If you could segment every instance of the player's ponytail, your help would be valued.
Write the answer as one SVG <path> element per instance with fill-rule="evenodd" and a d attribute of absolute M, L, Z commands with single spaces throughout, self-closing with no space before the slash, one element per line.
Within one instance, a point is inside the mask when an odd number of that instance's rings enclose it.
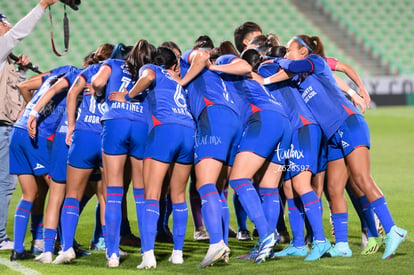
<path fill-rule="evenodd" d="M 317 54 L 325 58 L 324 48 L 323 44 L 321 40 L 318 36 L 313 36 L 311 37 L 307 35 L 299 35 L 292 38 L 294 39 L 300 44 L 300 48 L 305 47 L 309 50 L 309 54 Z"/>
<path fill-rule="evenodd" d="M 309 39 L 311 39 L 313 46 L 314 44 L 313 53 L 316 54 L 317 54 L 324 58 L 325 58 L 324 48 L 323 44 L 321 40 L 318 36 L 313 36 Z"/>
<path fill-rule="evenodd" d="M 126 62 L 129 72 L 131 73 L 132 77 L 133 80 L 137 80 L 139 72 L 139 69 L 144 65 L 152 62 L 152 59 L 155 53 L 156 48 L 146 40 L 142 39 L 138 41 L 137 41 L 133 47 L 127 59 L 126 58 Z"/>

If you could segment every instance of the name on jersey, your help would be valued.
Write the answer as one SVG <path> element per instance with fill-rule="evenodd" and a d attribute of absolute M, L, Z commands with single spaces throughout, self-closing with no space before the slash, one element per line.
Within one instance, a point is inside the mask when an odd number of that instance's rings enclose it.
<path fill-rule="evenodd" d="M 100 116 L 92 115 L 86 115 L 84 119 L 84 122 L 89 123 L 96 124 L 100 124 L 100 120 L 101 118 Z"/>
<path fill-rule="evenodd" d="M 316 91 L 313 90 L 312 86 L 310 86 L 302 93 L 302 97 L 306 104 L 307 102 L 317 94 Z"/>
<path fill-rule="evenodd" d="M 190 114 L 186 108 L 174 107 L 171 108 L 173 113 L 181 115 L 190 116 L 188 117 L 192 118 Z"/>
<path fill-rule="evenodd" d="M 139 104 L 135 104 L 120 102 L 112 102 L 111 107 L 111 109 L 121 109 L 133 112 L 139 113 L 143 113 L 144 106 L 143 108 L 143 106 Z"/>
<path fill-rule="evenodd" d="M 67 133 L 68 127 L 67 125 L 62 125 L 57 132 L 60 133 Z"/>

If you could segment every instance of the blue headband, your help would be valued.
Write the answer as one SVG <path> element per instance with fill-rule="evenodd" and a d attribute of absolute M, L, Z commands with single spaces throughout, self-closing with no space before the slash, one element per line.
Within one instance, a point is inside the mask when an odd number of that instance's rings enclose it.
<path fill-rule="evenodd" d="M 299 37 L 295 36 L 292 38 L 298 41 L 298 42 L 304 46 L 311 52 L 313 51 L 312 48 L 311 48 Z"/>

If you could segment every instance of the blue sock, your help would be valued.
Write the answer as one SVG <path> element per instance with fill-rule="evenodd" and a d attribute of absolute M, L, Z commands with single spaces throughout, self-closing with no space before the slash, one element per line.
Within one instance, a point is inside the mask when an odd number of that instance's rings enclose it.
<path fill-rule="evenodd" d="M 145 246 L 144 245 L 143 242 L 145 242 L 145 240 L 142 240 L 142 219 L 144 204 L 144 188 L 133 188 L 133 192 L 135 204 L 137 218 L 138 224 L 138 230 L 141 237 L 141 247 Z"/>
<path fill-rule="evenodd" d="M 307 218 L 312 229 L 314 240 L 323 241 L 325 240 L 325 238 L 320 207 L 320 201 L 315 192 L 313 191 L 309 191 L 311 192 L 306 193 L 301 196 L 301 200 L 304 207 L 304 212 Z"/>
<path fill-rule="evenodd" d="M 227 202 L 227 198 L 225 194 L 226 193 L 222 191 L 220 194 L 220 199 L 222 206 L 222 225 L 223 235 L 223 239 L 226 245 L 228 245 L 229 228 L 230 222 L 230 214 L 229 207 Z"/>
<path fill-rule="evenodd" d="M 142 252 L 144 253 L 150 250 L 153 250 L 155 245 L 155 240 L 157 231 L 157 222 L 159 218 L 159 200 L 153 200 L 147 199 L 144 203 L 142 222 L 142 232 L 141 239 L 145 240 L 144 242 L 144 246 L 141 245 Z"/>
<path fill-rule="evenodd" d="M 345 213 L 332 213 L 332 218 L 334 227 L 335 237 L 336 243 L 343 242 L 348 242 L 348 214 L 347 212 Z"/>
<path fill-rule="evenodd" d="M 289 220 L 292 232 L 292 242 L 293 246 L 298 247 L 302 247 L 305 245 L 304 232 L 304 216 L 300 201 L 296 200 L 298 203 L 295 202 L 295 199 L 287 199 L 288 211 Z"/>
<path fill-rule="evenodd" d="M 31 214 L 31 228 L 30 230 L 32 234 L 32 239 L 35 240 L 42 240 L 43 238 L 43 214 Z"/>
<path fill-rule="evenodd" d="M 277 222 L 279 218 L 280 212 L 280 206 L 279 189 L 277 188 L 259 188 L 260 197 L 261 197 L 263 211 L 268 223 L 268 225 L 273 231 L 276 230 Z"/>
<path fill-rule="evenodd" d="M 223 239 L 222 220 L 222 205 L 220 201 L 220 197 L 215 185 L 210 183 L 202 186 L 198 189 L 202 203 L 202 214 L 205 225 L 208 232 L 210 236 L 210 244 L 214 244 L 219 242 Z"/>
<path fill-rule="evenodd" d="M 353 193 L 348 184 L 346 186 L 346 190 L 353 206 L 356 211 L 358 216 L 360 220 L 361 228 L 361 230 L 366 229 L 368 229 L 367 220 L 363 212 L 362 204 L 361 203 L 361 199 L 356 197 Z"/>
<path fill-rule="evenodd" d="M 63 251 L 67 251 L 69 248 L 73 247 L 74 238 L 79 219 L 80 205 L 79 201 L 75 198 L 67 197 L 64 201 L 62 208 L 61 215 L 62 234 L 63 247 Z"/>
<path fill-rule="evenodd" d="M 246 224 L 247 218 L 247 214 L 240 202 L 240 201 L 236 192 L 235 194 L 234 192 L 233 197 L 234 211 L 236 216 L 238 227 L 238 231 L 245 230 L 247 230 L 247 222 Z"/>
<path fill-rule="evenodd" d="M 57 233 L 57 231 L 56 229 L 44 228 L 44 239 L 43 237 L 44 243 L 44 251 L 42 252 L 49 252 L 53 253 L 54 251 L 54 245 Z M 65 249 L 64 251 L 66 251 Z"/>
<path fill-rule="evenodd" d="M 140 231 L 140 221 L 142 218 L 143 211 L 144 205 L 144 188 L 133 188 L 133 192 L 136 210 L 136 212 L 138 223 L 138 228 Z"/>
<path fill-rule="evenodd" d="M 370 205 L 380 221 L 384 229 L 387 234 L 389 233 L 391 229 L 395 224 L 393 220 L 392 216 L 387 205 L 387 203 L 384 196 L 370 203 Z"/>
<path fill-rule="evenodd" d="M 183 250 L 184 241 L 186 232 L 188 216 L 188 210 L 186 202 L 184 201 L 185 202 L 172 204 L 173 218 L 173 232 L 174 250 Z"/>
<path fill-rule="evenodd" d="M 93 243 L 98 243 L 100 237 L 103 237 L 102 229 L 102 225 L 100 217 L 100 206 L 99 202 L 97 202 L 95 210 L 95 223 L 92 240 Z"/>
<path fill-rule="evenodd" d="M 24 240 L 31 209 L 32 207 L 32 203 L 28 201 L 24 200 L 20 200 L 16 208 L 14 219 L 14 250 L 19 253 L 22 253 L 24 250 Z"/>
<path fill-rule="evenodd" d="M 107 189 L 106 201 L 105 220 L 107 236 L 106 243 L 107 252 L 107 256 L 110 257 L 114 252 L 118 258 L 119 256 L 120 228 L 121 224 L 122 214 L 122 203 L 124 188 L 122 187 L 108 186 Z"/>
<path fill-rule="evenodd" d="M 238 195 L 240 201 L 248 216 L 254 223 L 259 235 L 261 241 L 270 233 L 274 230 L 269 227 L 263 210 L 261 202 L 256 190 L 252 184 L 251 180 L 246 178 L 229 180 L 230 185 Z"/>
<path fill-rule="evenodd" d="M 304 221 L 306 232 L 306 238 L 307 238 L 312 241 L 314 238 L 313 231 L 309 221 L 307 217 L 304 213 L 303 205 L 301 211 L 304 215 Z M 302 206 L 302 203 L 301 204 Z"/>
<path fill-rule="evenodd" d="M 378 232 L 376 226 L 375 218 L 375 214 L 366 196 L 365 195 L 359 198 L 359 200 L 363 215 L 363 219 L 365 222 L 366 227 L 368 232 L 368 237 L 379 237 Z"/>

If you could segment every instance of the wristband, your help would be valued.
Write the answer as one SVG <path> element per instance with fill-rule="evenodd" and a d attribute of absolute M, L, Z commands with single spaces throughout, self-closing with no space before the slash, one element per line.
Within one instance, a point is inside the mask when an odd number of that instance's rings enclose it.
<path fill-rule="evenodd" d="M 266 85 L 271 84 L 270 77 L 266 77 L 268 78 L 264 78 L 264 85 Z"/>
<path fill-rule="evenodd" d="M 347 91 L 347 94 L 351 97 L 356 94 L 358 93 L 351 88 Z"/>
<path fill-rule="evenodd" d="M 129 93 L 126 93 L 125 98 L 126 101 L 131 101 L 131 96 L 130 98 Z"/>
<path fill-rule="evenodd" d="M 39 118 L 39 114 L 36 110 L 32 109 L 29 114 L 29 116 L 34 116 L 37 120 Z"/>

